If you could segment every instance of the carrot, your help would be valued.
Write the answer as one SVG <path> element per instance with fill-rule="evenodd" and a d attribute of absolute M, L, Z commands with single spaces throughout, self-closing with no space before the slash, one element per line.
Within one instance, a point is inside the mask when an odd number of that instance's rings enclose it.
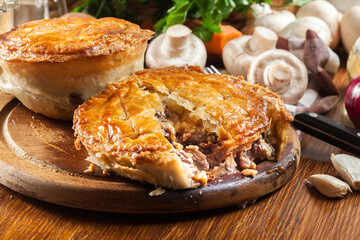
<path fill-rule="evenodd" d="M 210 41 L 209 42 L 205 42 L 205 46 L 209 54 L 221 55 L 224 47 L 227 42 L 235 38 L 241 37 L 243 34 L 231 25 L 221 25 L 221 33 L 214 33 Z"/>

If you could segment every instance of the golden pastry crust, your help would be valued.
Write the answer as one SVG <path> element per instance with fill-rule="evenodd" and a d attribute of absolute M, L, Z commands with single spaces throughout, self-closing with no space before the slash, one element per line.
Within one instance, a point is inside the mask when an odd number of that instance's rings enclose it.
<path fill-rule="evenodd" d="M 108 84 L 128 76 L 133 72 L 144 68 L 144 56 L 147 46 L 147 42 L 151 37 L 153 32 L 141 29 L 136 25 L 121 19 L 111 18 L 96 19 L 92 18 L 73 18 L 57 18 L 28 22 L 0 36 L 0 67 L 2 71 L 0 78 L 0 90 L 15 96 L 28 108 L 35 112 L 39 113 L 51 118 L 68 120 L 72 120 L 74 111 L 80 104 L 105 88 Z"/>
<path fill-rule="evenodd" d="M 73 128 L 77 137 L 87 149 L 94 162 L 103 168 L 111 170 L 136 180 L 147 181 L 156 185 L 171 188 L 191 188 L 205 185 L 209 176 L 215 177 L 237 171 L 241 168 L 256 168 L 252 160 L 259 156 L 270 158 L 278 155 L 286 141 L 286 129 L 292 118 L 278 95 L 258 85 L 252 85 L 238 77 L 214 74 L 204 74 L 199 67 L 168 67 L 163 69 L 141 70 L 122 80 L 108 86 L 104 91 L 88 100 L 75 111 Z M 271 141 L 276 153 L 271 148 L 270 143 L 265 141 Z"/>
<path fill-rule="evenodd" d="M 0 36 L 0 58 L 10 61 L 43 62 L 63 62 L 81 58 L 115 54 L 121 52 L 126 52 L 130 51 L 139 44 L 147 41 L 152 37 L 153 32 L 149 30 L 143 30 L 137 25 L 124 20 L 110 17 L 98 19 L 90 18 L 63 17 L 61 18 L 37 20 L 26 23 Z"/>

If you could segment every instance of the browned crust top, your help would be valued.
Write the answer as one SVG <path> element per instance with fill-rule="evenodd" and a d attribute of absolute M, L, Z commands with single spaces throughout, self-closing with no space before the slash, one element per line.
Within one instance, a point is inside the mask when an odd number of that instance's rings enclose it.
<path fill-rule="evenodd" d="M 122 19 L 108 17 L 99 19 L 91 18 L 62 17 L 64 18 L 58 18 L 38 20 L 32 21 L 19 26 L 6 33 L 0 35 L 0 57 L 5 60 L 12 61 L 41 62 L 62 62 L 87 57 L 107 55 L 129 50 L 141 42 L 149 40 L 154 35 L 152 31 L 142 29 L 137 25 Z"/>
<path fill-rule="evenodd" d="M 292 120 L 290 113 L 286 110 L 280 96 L 258 85 L 251 84 L 238 77 L 214 74 L 209 75 L 203 74 L 200 68 L 194 67 L 168 67 L 163 69 L 142 70 L 135 73 L 131 76 L 108 86 L 104 91 L 87 101 L 75 111 L 74 120 L 74 127 L 75 133 L 85 146 L 89 147 L 96 151 L 121 152 L 125 153 L 147 151 L 154 152 L 158 151 L 162 152 L 171 150 L 171 145 L 162 134 L 162 130 L 155 116 L 156 111 L 164 111 L 159 94 L 173 94 L 186 101 L 190 102 L 191 106 L 206 113 L 209 118 L 219 126 L 220 131 L 225 132 L 219 139 L 236 145 L 249 143 L 255 140 L 265 131 L 269 128 L 273 121 L 278 121 L 286 124 Z"/>

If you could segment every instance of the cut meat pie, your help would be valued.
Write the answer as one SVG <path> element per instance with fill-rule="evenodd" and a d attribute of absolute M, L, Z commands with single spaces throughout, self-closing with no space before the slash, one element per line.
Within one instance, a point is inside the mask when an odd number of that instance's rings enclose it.
<path fill-rule="evenodd" d="M 256 169 L 255 160 L 277 160 L 286 141 L 286 129 L 292 118 L 278 95 L 258 85 L 252 85 L 238 77 L 228 75 L 204 74 L 199 67 L 168 67 L 163 69 L 143 70 L 108 86 L 104 91 L 88 100 L 75 111 L 73 128 L 77 137 L 76 144 L 78 148 L 81 142 L 88 151 L 93 162 L 106 170 L 110 170 L 132 179 L 149 182 L 155 185 L 174 189 L 193 188 L 205 185 L 209 178 L 214 178 L 246 169 Z"/>

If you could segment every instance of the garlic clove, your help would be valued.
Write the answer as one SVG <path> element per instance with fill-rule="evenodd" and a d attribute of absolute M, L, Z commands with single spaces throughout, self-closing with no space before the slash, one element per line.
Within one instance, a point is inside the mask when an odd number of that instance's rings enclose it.
<path fill-rule="evenodd" d="M 336 170 L 341 177 L 343 179 L 355 190 L 359 191 L 360 189 L 360 159 L 346 154 L 338 154 L 336 155 L 332 154 L 331 156 L 331 160 Z"/>
<path fill-rule="evenodd" d="M 352 192 L 350 186 L 345 182 L 339 179 L 329 175 L 323 174 L 316 174 L 309 177 L 309 180 L 318 191 L 324 195 L 328 197 L 342 197 L 348 193 L 348 192 Z"/>

